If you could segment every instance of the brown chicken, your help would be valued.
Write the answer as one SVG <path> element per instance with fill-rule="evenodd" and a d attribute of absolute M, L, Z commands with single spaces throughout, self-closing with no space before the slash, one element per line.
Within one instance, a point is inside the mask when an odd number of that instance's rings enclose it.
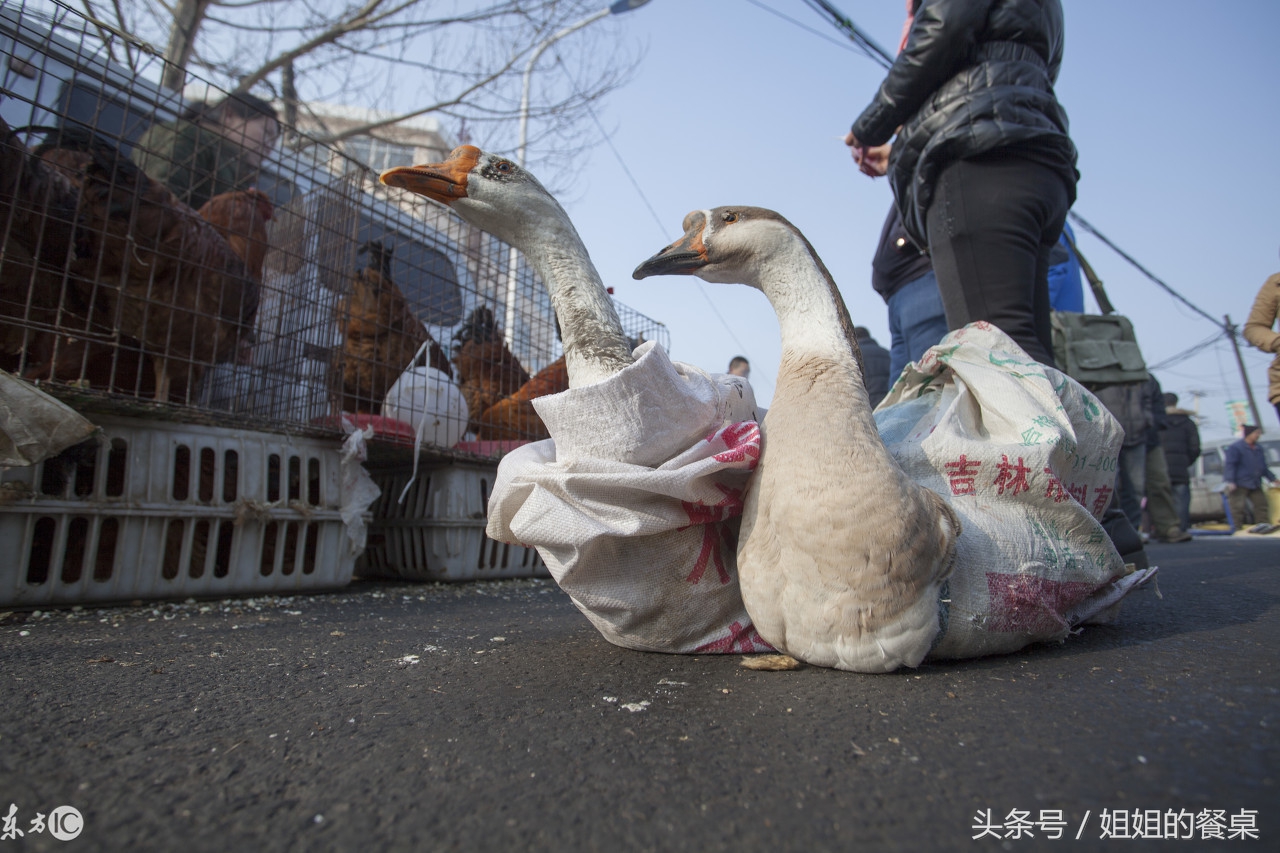
<path fill-rule="evenodd" d="M 93 136 L 86 139 L 64 131 L 54 147 L 91 155 L 78 174 L 81 199 L 79 211 L 89 249 L 73 262 L 72 271 L 90 287 L 91 326 L 105 325 L 124 349 L 131 338 L 152 361 L 156 400 L 184 400 L 207 366 L 235 358 L 243 342 L 251 337 L 259 300 L 259 285 L 215 228 L 111 146 Z"/>
<path fill-rule="evenodd" d="M 431 337 L 392 278 L 391 262 L 394 250 L 375 239 L 362 246 L 357 252 L 369 255 L 368 264 L 354 276 L 351 293 L 342 298 L 336 307 L 336 318 L 342 338 L 341 398 L 344 411 L 378 414 L 389 389 L 411 364 L 422 345 L 429 342 L 428 364 L 452 377 L 453 373 L 445 352 Z"/>
<path fill-rule="evenodd" d="M 481 417 L 498 402 L 511 396 L 530 380 L 530 376 L 507 347 L 491 309 L 483 305 L 475 308 L 454 337 L 456 344 L 454 359 L 459 387 L 468 405 L 470 416 L 468 431 L 481 435 Z"/>
<path fill-rule="evenodd" d="M 534 376 L 513 394 L 491 406 L 481 414 L 477 421 L 478 429 L 477 437 L 481 440 L 505 441 L 524 440 L 534 441 L 550 437 L 548 430 L 534 409 L 532 401 L 537 398 L 562 392 L 570 388 L 565 357 L 562 356 Z"/>
<path fill-rule="evenodd" d="M 200 208 L 198 213 L 218 230 L 233 251 L 244 263 L 250 275 L 260 281 L 268 243 L 267 222 L 272 218 L 274 207 L 266 193 L 256 188 L 223 193 L 213 197 Z"/>
<path fill-rule="evenodd" d="M 64 292 L 64 271 L 76 255 L 78 189 L 64 175 L 27 150 L 10 128 L 0 120 L 0 261 L 0 368 L 17 371 L 25 353 L 28 366 L 47 364 L 61 304 L 65 310 L 83 310 L 76 292 Z"/>

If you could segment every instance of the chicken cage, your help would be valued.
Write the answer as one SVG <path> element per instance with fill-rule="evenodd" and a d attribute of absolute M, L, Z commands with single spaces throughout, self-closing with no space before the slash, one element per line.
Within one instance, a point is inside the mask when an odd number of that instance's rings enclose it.
<path fill-rule="evenodd" d="M 468 457 L 467 448 L 546 437 L 529 399 L 567 387 L 554 315 L 546 289 L 520 254 L 434 202 L 378 185 L 381 168 L 443 159 L 451 145 L 443 128 L 430 120 L 373 132 L 379 116 L 348 107 L 319 104 L 285 105 L 220 90 L 188 72 L 180 92 L 160 85 L 168 69 L 155 51 L 140 49 L 53 0 L 0 3 L 0 123 L 0 366 L 81 410 L 330 437 L 342 436 L 343 419 L 374 428 L 374 442 L 401 448 L 421 445 L 445 458 Z M 665 325 L 619 305 L 627 334 L 669 346 Z M 278 120 L 285 114 L 301 116 L 290 126 Z M 130 56 L 129 68 L 111 58 Z"/>

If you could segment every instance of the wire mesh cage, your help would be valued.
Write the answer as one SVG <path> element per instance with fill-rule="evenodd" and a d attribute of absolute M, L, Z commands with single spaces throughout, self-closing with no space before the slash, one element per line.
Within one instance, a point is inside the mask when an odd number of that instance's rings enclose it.
<path fill-rule="evenodd" d="M 321 144 L 303 128 L 281 126 L 270 103 L 221 91 L 188 74 L 182 94 L 158 85 L 166 69 L 163 60 L 86 21 L 77 11 L 54 2 L 0 3 L 0 121 L 0 366 L 77 405 L 179 420 L 243 424 L 274 431 L 339 432 L 343 415 L 375 425 L 376 437 L 446 449 L 470 440 L 532 440 L 546 435 L 528 399 L 567 388 L 551 304 L 545 288 L 519 253 L 433 202 L 381 187 L 368 159 L 380 166 L 442 159 L 450 146 L 436 128 L 385 140 L 357 134 L 340 144 Z M 627 333 L 670 346 L 665 325 L 618 305 Z M 358 110 L 333 108 L 334 121 L 359 122 Z M 515 415 L 502 420 L 488 411 L 504 400 Z M 127 70 L 109 58 L 127 52 L 135 59 Z"/>

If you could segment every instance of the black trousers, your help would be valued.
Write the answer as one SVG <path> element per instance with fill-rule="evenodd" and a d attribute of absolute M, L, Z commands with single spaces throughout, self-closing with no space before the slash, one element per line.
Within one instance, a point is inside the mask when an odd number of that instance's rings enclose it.
<path fill-rule="evenodd" d="M 1049 254 L 1063 229 L 1069 206 L 1069 190 L 1061 175 L 1051 167 L 1017 155 L 993 153 L 954 162 L 940 173 L 926 218 L 929 248 L 949 327 L 954 330 L 974 321 L 986 320 L 1006 333 L 1040 363 L 1053 366 L 1048 279 Z"/>

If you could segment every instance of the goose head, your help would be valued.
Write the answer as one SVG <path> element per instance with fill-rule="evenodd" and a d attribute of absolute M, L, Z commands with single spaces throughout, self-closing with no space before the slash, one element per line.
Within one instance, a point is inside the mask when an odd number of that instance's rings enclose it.
<path fill-rule="evenodd" d="M 688 274 L 716 283 L 741 283 L 763 289 L 768 279 L 767 268 L 779 260 L 803 251 L 816 260 L 816 254 L 798 229 L 778 213 L 764 208 L 745 206 L 725 206 L 690 212 L 683 221 L 684 236 L 639 265 L 632 274 L 636 280 L 657 275 Z"/>
<path fill-rule="evenodd" d="M 382 172 L 378 178 L 383 185 L 404 189 L 448 205 L 469 223 L 523 249 L 536 237 L 536 229 L 546 230 L 559 223 L 572 228 L 567 215 L 555 199 L 532 174 L 511 160 L 469 145 L 456 147 L 444 162 L 392 168 Z"/>
<path fill-rule="evenodd" d="M 683 221 L 684 236 L 642 263 L 633 271 L 633 279 L 675 274 L 695 275 L 709 282 L 746 284 L 762 291 L 773 306 L 779 318 L 784 349 L 828 354 L 844 360 L 855 358 L 861 372 L 862 358 L 848 311 L 835 282 L 808 240 L 791 222 L 772 210 L 747 206 L 726 206 L 690 212 Z"/>
<path fill-rule="evenodd" d="M 563 331 L 563 341 L 571 388 L 607 379 L 633 362 L 632 347 L 623 329 L 612 301 L 568 215 L 550 193 L 530 173 L 505 157 L 484 152 L 473 146 L 459 146 L 443 163 L 393 168 L 380 174 L 382 184 L 407 190 L 447 204 L 467 222 L 494 235 L 524 252 L 546 285 Z"/>

